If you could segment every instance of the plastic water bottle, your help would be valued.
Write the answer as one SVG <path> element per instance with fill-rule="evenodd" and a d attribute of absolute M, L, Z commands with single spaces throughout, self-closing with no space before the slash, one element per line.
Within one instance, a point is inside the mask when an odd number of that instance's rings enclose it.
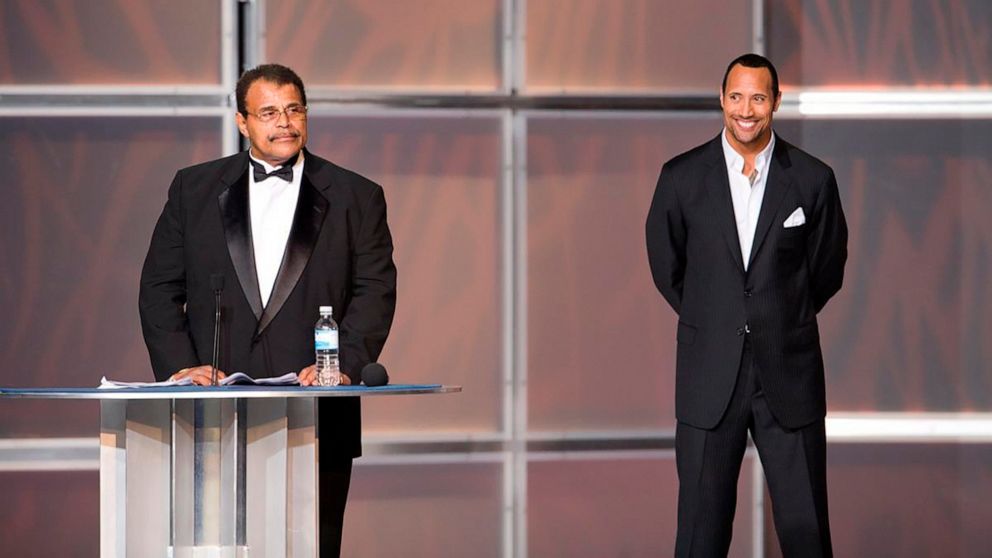
<path fill-rule="evenodd" d="M 339 354 L 339 344 L 338 325 L 333 319 L 332 314 L 333 308 L 329 306 L 319 306 L 320 318 L 315 325 L 315 358 L 317 378 L 317 386 L 335 386 L 340 384 Z"/>

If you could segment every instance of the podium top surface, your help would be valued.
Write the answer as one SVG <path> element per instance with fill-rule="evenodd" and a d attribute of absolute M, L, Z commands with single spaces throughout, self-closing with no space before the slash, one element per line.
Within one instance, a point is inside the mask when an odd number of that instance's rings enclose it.
<path fill-rule="evenodd" d="M 359 397 L 451 393 L 460 392 L 462 387 L 440 384 L 395 384 L 377 387 L 355 386 L 318 387 L 284 386 L 237 386 L 206 387 L 200 386 L 120 388 L 111 389 L 62 387 L 58 388 L 8 388 L 0 387 L 0 398 L 63 399 L 111 399 L 126 400 L 149 399 L 216 399 Z"/>

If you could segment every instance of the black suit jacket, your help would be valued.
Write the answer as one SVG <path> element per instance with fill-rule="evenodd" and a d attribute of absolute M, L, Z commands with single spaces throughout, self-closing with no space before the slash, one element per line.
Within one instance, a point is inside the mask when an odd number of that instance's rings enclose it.
<path fill-rule="evenodd" d="M 357 385 L 362 367 L 378 358 L 390 329 L 395 307 L 396 275 L 383 191 L 376 183 L 305 151 L 301 188 L 284 256 L 268 304 L 262 308 L 252 246 L 248 187 L 248 151 L 178 171 L 170 187 L 167 202 L 155 228 L 141 275 L 139 307 L 143 332 L 156 378 L 162 381 L 182 368 L 211 363 L 213 347 L 214 296 L 210 277 L 219 273 L 224 279 L 219 367 L 229 373 L 240 371 L 259 378 L 298 371 L 315 362 L 313 329 L 320 305 L 333 305 L 340 332 L 341 369 Z M 358 398 L 337 398 L 320 402 L 320 436 L 344 455 L 360 456 L 360 412 Z"/>
<path fill-rule="evenodd" d="M 777 136 L 758 220 L 748 270 L 744 271 L 721 137 L 671 159 L 663 166 L 646 224 L 648 257 L 656 286 L 678 315 L 676 370 L 676 419 L 702 429 L 717 426 L 733 392 L 745 338 L 748 334 L 763 389 L 772 412 L 781 425 L 796 429 L 826 416 L 823 363 L 816 315 L 841 286 L 847 254 L 847 230 L 833 171 L 825 164 Z M 786 228 L 783 223 L 799 207 L 807 219 L 802 226 Z"/>

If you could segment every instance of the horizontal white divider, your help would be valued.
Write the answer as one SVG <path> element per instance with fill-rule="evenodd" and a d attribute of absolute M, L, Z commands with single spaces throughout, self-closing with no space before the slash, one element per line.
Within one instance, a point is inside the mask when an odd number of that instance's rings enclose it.
<path fill-rule="evenodd" d="M 826 423 L 826 433 L 829 441 L 840 442 L 853 442 L 866 441 L 888 443 L 992 443 L 992 413 L 829 413 Z"/>
<path fill-rule="evenodd" d="M 881 443 L 992 443 L 992 413 L 830 413 L 825 421 L 828 441 L 842 443 L 870 442 Z M 492 461 L 496 455 L 513 450 L 509 445 L 503 452 L 493 450 L 492 446 L 462 451 L 429 451 L 431 443 L 446 446 L 459 443 L 510 442 L 509 438 L 501 433 L 425 433 L 421 434 L 399 435 L 370 434 L 365 436 L 366 457 L 357 460 L 356 465 L 366 464 L 441 463 Z M 78 438 L 18 438 L 0 439 L 0 471 L 40 471 L 99 470 L 99 439 L 95 437 Z M 573 441 L 616 442 L 644 439 L 666 440 L 675 436 L 673 430 L 622 430 L 586 431 L 541 431 L 528 433 L 527 442 L 569 442 Z M 605 453 L 635 452 L 640 454 L 647 450 L 616 449 L 599 451 Z M 589 457 L 591 451 L 575 451 L 577 455 Z"/>

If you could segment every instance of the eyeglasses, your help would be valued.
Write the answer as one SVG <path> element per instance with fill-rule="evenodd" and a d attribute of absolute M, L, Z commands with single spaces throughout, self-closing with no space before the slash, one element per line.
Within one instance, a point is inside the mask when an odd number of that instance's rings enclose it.
<path fill-rule="evenodd" d="M 302 105 L 290 105 L 284 109 L 266 108 L 257 113 L 251 113 L 246 111 L 246 114 L 255 117 L 260 121 L 264 123 L 275 121 L 284 113 L 289 120 L 300 121 L 306 119 L 308 108 Z"/>

